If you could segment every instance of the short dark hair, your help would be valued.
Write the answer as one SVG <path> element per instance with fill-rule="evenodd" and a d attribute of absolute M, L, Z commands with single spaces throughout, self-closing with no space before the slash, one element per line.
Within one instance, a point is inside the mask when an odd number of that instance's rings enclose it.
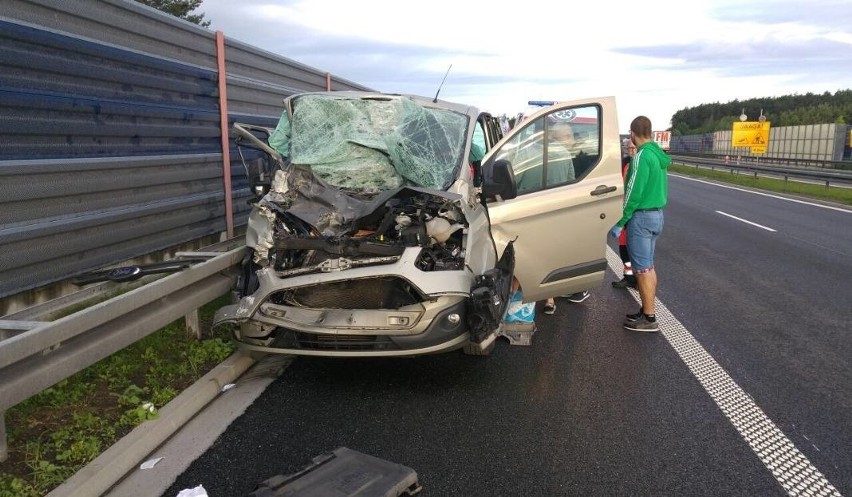
<path fill-rule="evenodd" d="M 649 118 L 645 116 L 638 116 L 631 122 L 630 126 L 630 130 L 636 135 L 641 138 L 651 138 L 652 133 L 652 129 L 651 122 Z"/>

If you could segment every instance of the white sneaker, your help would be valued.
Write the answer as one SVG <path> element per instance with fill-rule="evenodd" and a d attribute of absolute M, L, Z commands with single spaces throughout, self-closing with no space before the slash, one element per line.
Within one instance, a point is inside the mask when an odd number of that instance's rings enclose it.
<path fill-rule="evenodd" d="M 582 291 L 569 295 L 565 297 L 569 302 L 576 303 L 580 303 L 588 299 L 590 295 L 590 291 Z"/>

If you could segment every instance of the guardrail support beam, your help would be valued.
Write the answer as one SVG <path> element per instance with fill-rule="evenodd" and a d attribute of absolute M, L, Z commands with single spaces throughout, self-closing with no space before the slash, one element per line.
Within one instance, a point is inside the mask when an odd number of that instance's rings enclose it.
<path fill-rule="evenodd" d="M 202 338 L 202 333 L 200 325 L 199 311 L 200 310 L 196 309 L 191 312 L 185 316 L 185 325 L 186 331 L 189 336 L 194 336 L 199 342 Z"/>
<path fill-rule="evenodd" d="M 8 458 L 8 448 L 6 435 L 5 420 L 5 411 L 0 411 L 0 462 L 5 462 Z"/>

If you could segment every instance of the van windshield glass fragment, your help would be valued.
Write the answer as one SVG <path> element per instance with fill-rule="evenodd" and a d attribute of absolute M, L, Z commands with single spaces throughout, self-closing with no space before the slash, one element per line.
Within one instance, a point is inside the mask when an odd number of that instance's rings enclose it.
<path fill-rule="evenodd" d="M 405 97 L 386 99 L 366 99 L 311 94 L 294 98 L 290 133 L 290 159 L 293 164 L 309 165 L 313 173 L 331 186 L 356 193 L 373 194 L 403 186 L 413 186 L 445 190 L 451 185 L 464 158 L 465 140 L 469 117 L 449 110 L 424 107 L 412 99 Z"/>

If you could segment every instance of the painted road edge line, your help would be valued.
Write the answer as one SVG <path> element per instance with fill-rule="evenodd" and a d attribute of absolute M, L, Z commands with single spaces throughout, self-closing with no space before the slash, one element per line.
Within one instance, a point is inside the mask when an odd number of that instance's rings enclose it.
<path fill-rule="evenodd" d="M 769 193 L 719 183 L 676 174 L 669 175 L 682 179 L 714 186 L 772 198 L 795 203 L 852 214 L 852 209 L 823 204 L 815 202 L 807 201 Z"/>
<path fill-rule="evenodd" d="M 842 497 L 838 490 L 809 461 L 774 423 L 734 381 L 727 373 L 672 314 L 659 299 L 655 299 L 656 314 L 662 334 L 743 438 L 790 496 L 823 496 Z M 619 256 L 607 245 L 607 258 L 610 267 L 617 276 L 621 276 L 623 265 Z M 638 291 L 629 289 L 634 299 L 640 303 Z"/>

